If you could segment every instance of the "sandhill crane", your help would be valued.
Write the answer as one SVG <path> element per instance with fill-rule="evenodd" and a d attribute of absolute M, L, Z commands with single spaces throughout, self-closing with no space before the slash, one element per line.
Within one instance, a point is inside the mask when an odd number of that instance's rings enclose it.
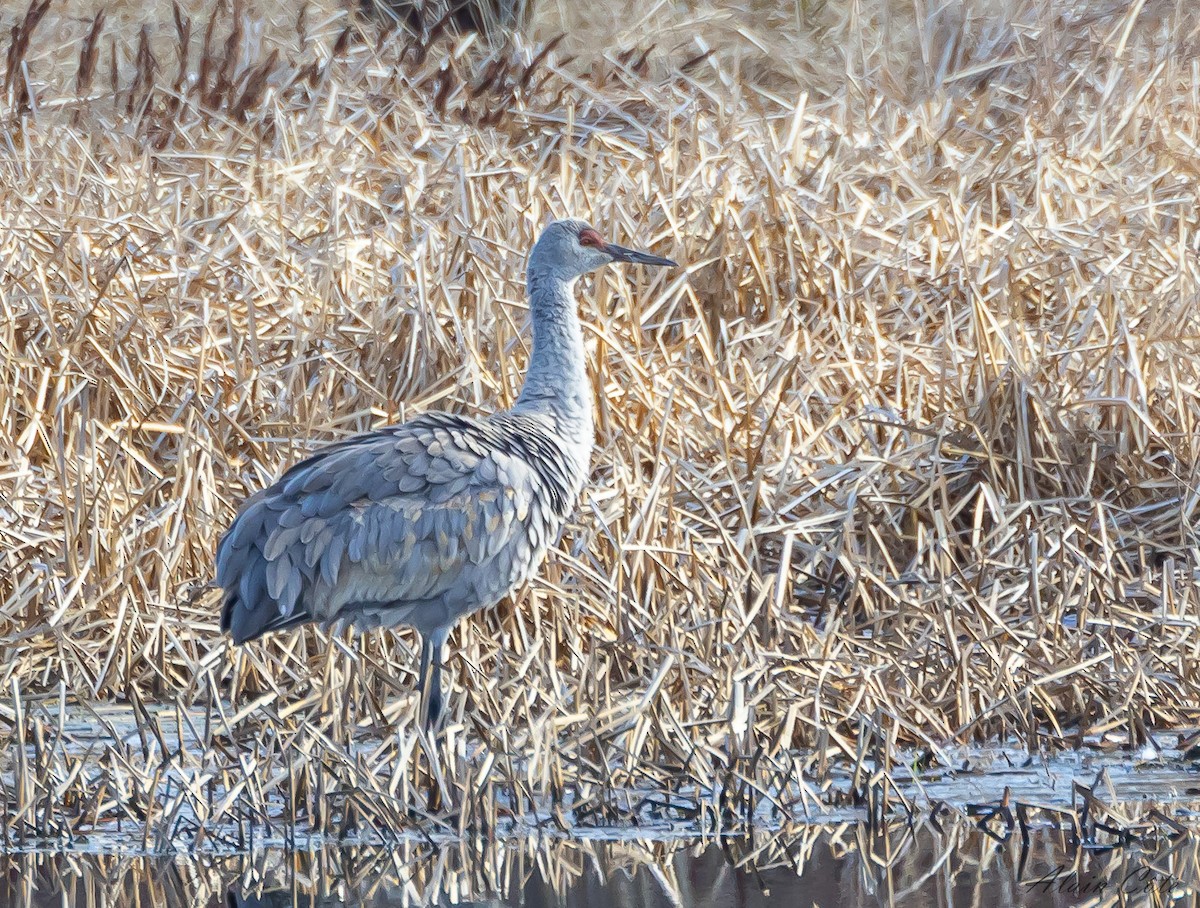
<path fill-rule="evenodd" d="M 463 617 L 498 602 L 535 573 L 574 508 L 587 474 L 593 443 L 593 421 L 582 334 L 573 291 L 577 278 L 612 261 L 674 267 L 674 261 L 608 243 L 585 221 L 567 218 L 547 225 L 531 252 L 526 275 L 533 330 L 533 350 L 522 390 L 513 408 L 479 419 L 438 411 L 323 447 L 244 502 L 216 550 L 216 583 L 225 591 L 220 623 L 237 645 L 272 631 L 311 622 L 364 628 L 404 625 L 416 628 L 422 639 L 419 682 L 426 727 L 436 727 L 443 709 L 440 673 L 443 646 L 453 625 Z"/>

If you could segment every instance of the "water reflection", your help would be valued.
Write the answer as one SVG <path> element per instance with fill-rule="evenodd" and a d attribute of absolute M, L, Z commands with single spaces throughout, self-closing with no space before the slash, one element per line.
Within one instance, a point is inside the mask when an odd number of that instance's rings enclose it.
<path fill-rule="evenodd" d="M 670 841 L 523 841 L 437 847 L 413 844 L 391 849 L 333 849 L 296 853 L 268 852 L 250 856 L 157 858 L 104 855 L 29 854 L 1 856 L 0 908 L 149 908 L 153 906 L 244 906 L 248 908 L 317 908 L 427 905 L 528 906 L 534 908 L 718 908 L 875 906 L 1023 908 L 1114 904 L 1155 905 L 1194 900 L 1198 853 L 1194 836 L 1158 840 L 1155 848 L 1094 850 L 1073 848 L 1060 830 L 1041 830 L 1024 850 L 1018 839 L 998 843 L 962 821 L 943 829 L 894 827 L 875 835 L 856 825 L 800 829 L 767 837 L 705 844 Z"/>

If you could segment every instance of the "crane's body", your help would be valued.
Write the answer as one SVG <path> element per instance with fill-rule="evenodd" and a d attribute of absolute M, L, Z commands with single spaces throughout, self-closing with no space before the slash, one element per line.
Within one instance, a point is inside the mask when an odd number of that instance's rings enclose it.
<path fill-rule="evenodd" d="M 441 712 L 440 653 L 451 628 L 462 617 L 498 602 L 534 574 L 574 509 L 588 471 L 593 442 L 592 405 L 573 287 L 579 275 L 614 260 L 673 266 L 671 261 L 606 243 L 584 222 L 569 219 L 548 225 L 531 254 L 528 281 L 534 340 L 528 374 L 515 406 L 482 419 L 437 412 L 324 447 L 245 502 L 217 549 L 217 583 L 225 593 L 220 626 L 239 644 L 271 631 L 306 623 L 350 624 L 358 628 L 405 625 L 415 628 L 423 638 L 420 687 L 426 695 L 426 722 L 436 724 Z"/>

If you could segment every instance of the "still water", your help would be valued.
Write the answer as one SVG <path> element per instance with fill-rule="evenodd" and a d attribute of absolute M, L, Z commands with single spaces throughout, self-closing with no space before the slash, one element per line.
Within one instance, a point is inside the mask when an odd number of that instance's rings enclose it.
<path fill-rule="evenodd" d="M 26 854 L 0 857 L 0 908 L 151 908 L 155 906 L 315 906 L 516 905 L 543 908 L 708 908 L 880 906 L 1014 908 L 1096 905 L 1191 905 L 1196 899 L 1197 838 L 1189 834 L 1146 839 L 1140 847 L 1084 848 L 1071 845 L 1065 832 L 1048 828 L 1033 831 L 1026 847 L 1017 834 L 998 842 L 965 820 L 952 819 L 943 824 L 895 825 L 872 833 L 861 824 L 815 827 L 721 842 L 520 840 L 443 846 L 412 844 L 389 849 L 332 849 L 294 853 L 271 851 L 251 855 L 174 858 L 76 854 Z"/>

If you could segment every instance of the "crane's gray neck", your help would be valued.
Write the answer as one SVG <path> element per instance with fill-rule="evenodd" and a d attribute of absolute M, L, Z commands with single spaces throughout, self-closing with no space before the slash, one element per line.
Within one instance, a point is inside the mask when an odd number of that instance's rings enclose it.
<path fill-rule="evenodd" d="M 528 280 L 528 288 L 533 328 L 533 348 L 526 378 L 514 410 L 545 412 L 555 417 L 567 441 L 584 449 L 584 460 L 590 454 L 593 434 L 591 393 L 586 369 L 583 340 L 574 293 L 575 278 L 538 268 L 531 262 Z"/>

